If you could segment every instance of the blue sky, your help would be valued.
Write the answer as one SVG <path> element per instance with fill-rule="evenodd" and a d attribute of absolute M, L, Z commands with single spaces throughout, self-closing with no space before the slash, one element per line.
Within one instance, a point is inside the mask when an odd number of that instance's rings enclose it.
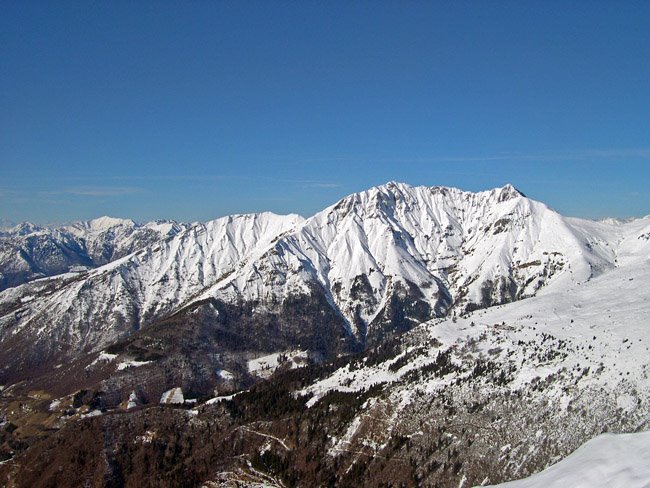
<path fill-rule="evenodd" d="M 0 29 L 0 218 L 41 222 L 86 219 L 105 214 L 140 219 L 206 220 L 227 214 L 265 210 L 310 215 L 347 194 L 391 180 L 481 190 L 512 183 L 528 195 L 568 215 L 591 217 L 650 215 L 650 2 L 589 1 L 567 2 L 207 2 L 90 2 L 3 2 Z"/>

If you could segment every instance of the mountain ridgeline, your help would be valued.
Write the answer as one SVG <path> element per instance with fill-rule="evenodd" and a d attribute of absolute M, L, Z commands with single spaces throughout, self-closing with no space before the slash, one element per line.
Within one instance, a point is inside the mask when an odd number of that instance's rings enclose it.
<path fill-rule="evenodd" d="M 280 216 L 268 213 L 231 216 L 181 229 L 177 224 L 169 224 L 166 239 L 160 238 L 129 255 L 98 268 L 38 281 L 10 289 L 0 295 L 0 359 L 7 365 L 5 375 L 30 370 L 101 349 L 130 338 L 135 332 L 154 333 L 146 329 L 159 322 L 180 321 L 202 327 L 222 324 L 213 335 L 220 351 L 226 342 L 241 350 L 275 352 L 296 346 L 326 356 L 357 350 L 430 319 L 470 311 L 535 295 L 543 287 L 558 282 L 587 280 L 595 271 L 614 264 L 608 243 L 586 239 L 580 226 L 539 203 L 526 198 L 512 186 L 474 194 L 444 187 L 413 187 L 395 182 L 347 197 L 306 220 L 296 215 Z M 95 249 L 131 249 L 139 228 L 131 225 L 127 243 L 118 238 L 112 245 L 96 244 Z M 225 321 L 218 317 L 222 309 L 233 310 Z M 114 225 L 101 227 L 117 237 Z M 97 250 L 93 263 L 107 253 Z"/>

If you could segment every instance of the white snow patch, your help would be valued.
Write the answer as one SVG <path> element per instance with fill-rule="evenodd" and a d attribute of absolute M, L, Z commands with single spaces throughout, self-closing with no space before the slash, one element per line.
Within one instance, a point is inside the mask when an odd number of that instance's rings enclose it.
<path fill-rule="evenodd" d="M 102 415 L 102 412 L 99 410 L 95 409 L 85 414 L 81 414 L 81 419 L 94 417 Z"/>
<path fill-rule="evenodd" d="M 127 405 L 127 410 L 129 410 L 136 407 L 137 405 L 137 396 L 135 391 L 132 391 L 129 396 L 128 402 Z"/>
<path fill-rule="evenodd" d="M 117 357 L 117 354 L 113 354 L 105 352 L 101 352 L 98 357 L 96 361 L 111 361 Z"/>
<path fill-rule="evenodd" d="M 87 368 L 91 367 L 99 363 L 100 362 L 109 362 L 113 360 L 117 357 L 117 354 L 112 354 L 104 352 L 101 352 L 96 359 L 89 364 Z"/>
<path fill-rule="evenodd" d="M 292 369 L 306 365 L 308 356 L 307 351 L 297 350 L 292 350 L 279 353 L 275 353 L 249 360 L 247 364 L 249 373 L 265 379 L 271 376 L 279 366 L 286 364 Z"/>
<path fill-rule="evenodd" d="M 120 371 L 128 368 L 135 367 L 139 367 L 150 363 L 152 361 L 145 361 L 125 360 L 127 361 L 120 362 L 117 366 L 117 370 Z"/>
<path fill-rule="evenodd" d="M 152 431 L 148 430 L 147 430 L 144 435 L 138 436 L 135 437 L 134 443 L 138 443 L 148 444 L 152 442 L 156 435 L 156 433 Z"/>
<path fill-rule="evenodd" d="M 229 395 L 213 397 L 205 402 L 206 405 L 213 404 L 217 403 L 221 401 L 226 401 L 230 400 L 240 393 L 241 392 L 237 392 L 237 393 Z"/>
<path fill-rule="evenodd" d="M 234 378 L 234 374 L 226 370 L 217 370 L 217 376 L 227 381 L 232 381 Z"/>
<path fill-rule="evenodd" d="M 176 387 L 164 392 L 159 403 L 164 404 L 184 404 L 184 398 L 182 390 L 180 387 Z"/>

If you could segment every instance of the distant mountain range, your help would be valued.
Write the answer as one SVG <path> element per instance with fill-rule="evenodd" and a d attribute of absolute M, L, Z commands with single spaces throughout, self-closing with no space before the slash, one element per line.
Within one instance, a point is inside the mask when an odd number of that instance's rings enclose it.
<path fill-rule="evenodd" d="M 234 483 L 237 477 L 278 484 L 378 484 L 386 475 L 393 485 L 462 486 L 506 480 L 538 470 L 603 430 L 644 429 L 650 412 L 647 374 L 650 369 L 644 325 L 649 313 L 650 219 L 599 222 L 565 217 L 509 186 L 478 193 L 443 187 L 418 187 L 392 182 L 345 198 L 308 219 L 266 213 L 231 216 L 192 225 L 163 220 L 142 225 L 107 217 L 62 227 L 46 228 L 24 223 L 1 232 L 0 269 L 4 291 L 0 292 L 0 380 L 7 423 L 30 426 L 32 434 L 12 433 L 5 442 L 26 442 L 24 462 L 32 463 L 57 441 L 79 449 L 73 436 L 91 413 L 96 436 L 111 422 L 122 437 L 128 417 L 179 436 L 185 410 L 165 409 L 167 421 L 150 419 L 159 402 L 182 405 L 187 398 L 197 399 L 198 437 L 214 428 L 225 436 L 218 447 L 241 461 L 215 454 L 214 471 L 188 469 L 196 483 Z M 19 399 L 46 416 L 10 415 L 6 409 Z M 123 478 L 140 479 L 111 456 Z M 323 456 L 319 469 L 304 456 Z M 33 434 L 47 429 L 56 422 L 57 434 Z M 240 445 L 227 439 L 237 431 Z M 564 427 L 554 426 L 554 418 L 563 419 Z"/>
<path fill-rule="evenodd" d="M 155 221 L 140 225 L 131 220 L 102 217 L 97 219 L 60 226 L 41 226 L 26 222 L 16 225 L 5 222 L 0 227 L 0 290 L 40 278 L 101 266 L 160 240 L 174 235 L 189 226 L 172 221 Z"/>

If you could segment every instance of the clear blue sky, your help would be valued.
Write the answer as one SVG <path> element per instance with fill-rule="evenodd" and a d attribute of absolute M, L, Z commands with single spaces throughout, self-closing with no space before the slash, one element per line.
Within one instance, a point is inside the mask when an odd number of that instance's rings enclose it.
<path fill-rule="evenodd" d="M 349 193 L 391 180 L 483 190 L 510 182 L 529 195 L 566 214 L 590 217 L 650 215 L 650 2 L 640 1 L 310 2 L 123 1 L 29 2 L 3 1 L 0 10 L 0 217 L 41 222 L 84 219 L 106 214 L 143 220 L 168 217 L 183 220 L 206 220 L 227 214 L 265 210 L 309 215 Z"/>

